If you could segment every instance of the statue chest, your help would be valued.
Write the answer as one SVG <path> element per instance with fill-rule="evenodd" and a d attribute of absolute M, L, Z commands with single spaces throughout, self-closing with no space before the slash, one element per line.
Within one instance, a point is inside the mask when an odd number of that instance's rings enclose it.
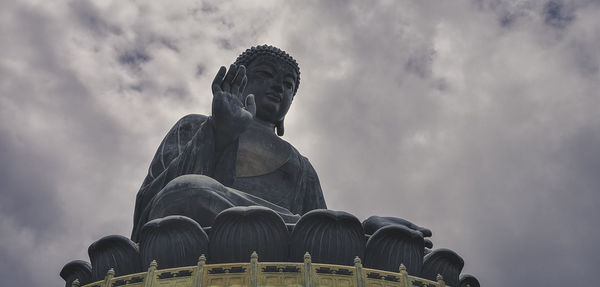
<path fill-rule="evenodd" d="M 299 179 L 302 172 L 298 155 L 292 147 L 286 142 L 275 136 L 271 137 L 268 135 L 259 136 L 255 135 L 244 135 L 240 137 L 237 155 L 236 168 L 236 177 L 232 186 L 234 188 L 248 193 L 266 200 L 279 206 L 290 209 L 297 203 L 294 202 L 296 191 L 299 185 Z"/>
<path fill-rule="evenodd" d="M 239 139 L 239 144 L 237 153 L 236 170 L 236 177 L 250 177 L 259 176 L 271 173 L 283 167 L 289 161 L 292 154 L 292 148 L 289 144 L 273 134 L 259 130 L 251 129 L 241 135 Z"/>

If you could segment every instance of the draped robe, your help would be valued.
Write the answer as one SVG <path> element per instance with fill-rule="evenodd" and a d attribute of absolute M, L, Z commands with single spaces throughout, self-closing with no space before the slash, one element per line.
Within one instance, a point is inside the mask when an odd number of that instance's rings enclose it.
<path fill-rule="evenodd" d="M 261 205 L 272 209 L 282 216 L 286 223 L 295 223 L 302 214 L 314 209 L 326 208 L 318 177 L 310 162 L 288 143 L 278 138 L 266 145 L 253 146 L 244 141 L 245 137 L 241 136 L 221 152 L 215 152 L 214 122 L 212 118 L 201 115 L 192 114 L 182 118 L 173 126 L 161 143 L 150 166 L 148 174 L 137 194 L 134 215 L 134 225 L 131 240 L 136 241 L 141 228 L 148 220 L 156 196 L 172 180 L 184 175 L 195 174 L 204 175 L 214 179 L 219 183 L 208 182 L 207 185 L 210 190 L 210 202 L 218 201 L 221 206 L 239 206 Z M 260 161 L 262 153 L 267 168 L 252 168 L 252 159 Z M 210 209 L 203 211 L 214 217 L 220 210 L 200 204 L 198 208 Z"/>

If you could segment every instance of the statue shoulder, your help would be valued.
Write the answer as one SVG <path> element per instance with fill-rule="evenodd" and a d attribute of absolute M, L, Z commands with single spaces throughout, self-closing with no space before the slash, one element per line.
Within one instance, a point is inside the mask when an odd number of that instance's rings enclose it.
<path fill-rule="evenodd" d="M 293 145 L 282 139 L 285 142 L 290 146 L 292 151 L 299 159 L 302 163 L 302 164 L 306 164 L 312 167 L 312 166 L 309 161 L 307 157 L 303 156 L 298 150 L 298 149 L 293 146 Z"/>
<path fill-rule="evenodd" d="M 186 145 L 189 140 L 193 137 L 200 127 L 208 118 L 207 116 L 199 114 L 188 114 L 177 121 L 177 122 L 171 129 L 168 133 L 164 140 L 165 143 L 169 142 L 178 146 L 178 151 L 181 152 L 181 148 Z"/>
<path fill-rule="evenodd" d="M 188 114 L 178 120 L 174 127 L 183 128 L 181 127 L 190 129 L 197 130 L 203 122 L 204 123 L 208 118 L 209 117 L 201 114 Z"/>
<path fill-rule="evenodd" d="M 177 151 L 175 155 L 176 156 L 180 153 L 182 149 L 192 138 L 201 126 L 208 118 L 207 116 L 199 114 L 188 114 L 177 121 L 175 125 L 172 127 L 163 140 L 162 144 L 163 148 L 172 149 Z"/>

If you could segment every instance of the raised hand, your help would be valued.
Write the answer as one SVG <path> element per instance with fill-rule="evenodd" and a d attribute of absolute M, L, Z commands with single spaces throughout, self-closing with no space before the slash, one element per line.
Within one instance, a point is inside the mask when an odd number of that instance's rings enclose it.
<path fill-rule="evenodd" d="M 213 97 L 212 106 L 212 115 L 215 121 L 216 145 L 217 151 L 222 150 L 239 136 L 249 125 L 253 119 L 256 113 L 256 107 L 253 95 L 248 95 L 245 99 L 243 93 L 248 80 L 246 76 L 246 68 L 242 65 L 238 66 L 231 64 L 229 71 L 223 66 L 220 68 L 213 81 L 212 86 Z"/>

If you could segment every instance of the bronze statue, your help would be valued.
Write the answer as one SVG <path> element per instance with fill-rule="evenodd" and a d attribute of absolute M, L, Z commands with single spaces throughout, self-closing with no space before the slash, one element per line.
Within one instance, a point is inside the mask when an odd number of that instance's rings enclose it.
<path fill-rule="evenodd" d="M 291 144 L 280 138 L 284 132 L 284 119 L 298 89 L 300 74 L 298 63 L 285 52 L 275 47 L 264 45 L 250 48 L 240 55 L 228 70 L 224 67 L 220 68 L 212 84 L 213 99 L 211 116 L 187 115 L 177 122 L 162 141 L 149 168 L 149 172 L 137 195 L 132 240 L 137 241 L 139 229 L 149 220 L 175 214 L 183 214 L 199 222 L 203 227 L 210 226 L 219 212 L 233 206 L 261 205 L 273 209 L 288 223 L 295 223 L 302 214 L 314 209 L 326 208 L 318 177 L 310 163 Z"/>
<path fill-rule="evenodd" d="M 83 261 L 73 261 L 66 264 L 60 274 L 68 285 L 101 281 L 105 273 L 107 282 L 117 282 L 128 286 L 142 282 L 142 276 L 111 278 L 145 271 L 152 274 L 159 263 L 161 268 L 174 268 L 193 265 L 201 258 L 197 265 L 242 262 L 250 258 L 255 262 L 259 253 L 263 262 L 297 262 L 285 268 L 294 276 L 313 273 L 311 262 L 336 265 L 321 268 L 315 274 L 348 276 L 354 273 L 344 268 L 333 271 L 329 268 L 338 265 L 356 266 L 358 275 L 363 261 L 366 268 L 385 270 L 430 279 L 429 283 L 444 286 L 441 276 L 453 286 L 468 284 L 480 286 L 474 277 L 458 278 L 465 262 L 459 255 L 448 249 L 432 250 L 431 231 L 400 218 L 373 216 L 362 222 L 349 212 L 327 210 L 317 175 L 310 163 L 291 145 L 280 138 L 284 131 L 284 120 L 298 88 L 300 72 L 296 61 L 286 53 L 274 47 L 265 45 L 247 49 L 228 69 L 221 67 L 212 84 L 213 99 L 211 116 L 193 114 L 185 116 L 174 125 L 162 141 L 150 166 L 148 174 L 137 195 L 131 240 L 119 235 L 105 236 L 93 243 L 88 250 L 91 264 Z M 225 269 L 218 267 L 209 272 L 195 270 L 193 276 L 218 276 Z M 143 282 L 167 279 L 174 275 L 169 271 L 157 276 L 147 275 Z M 399 281 L 396 275 L 382 276 L 373 272 L 381 280 Z M 283 269 L 266 266 L 257 272 L 279 272 Z M 176 278 L 190 276 L 190 268 L 176 273 Z M 308 268 L 302 274 L 297 266 Z"/>
<path fill-rule="evenodd" d="M 131 240 L 120 235 L 105 236 L 93 243 L 88 250 L 91 264 L 83 261 L 73 261 L 66 264 L 60 274 L 68 286 L 101 281 L 105 273 L 108 283 L 129 285 L 172 278 L 171 270 L 156 276 L 110 278 L 147 271 L 152 274 L 159 264 L 161 269 L 195 265 L 200 257 L 198 265 L 243 262 L 249 258 L 255 263 L 259 253 L 263 262 L 290 262 L 285 271 L 299 278 L 312 273 L 311 262 L 336 265 L 320 268 L 315 274 L 348 276 L 354 274 L 344 267 L 333 272 L 329 267 L 350 266 L 363 267 L 394 272 L 400 271 L 399 276 L 421 276 L 443 286 L 442 277 L 453 286 L 468 284 L 479 286 L 475 277 L 458 278 L 465 262 L 459 255 L 447 249 L 432 250 L 431 231 L 400 218 L 373 216 L 362 222 L 350 213 L 327 209 L 317 174 L 309 162 L 291 145 L 277 136 L 283 135 L 284 120 L 300 83 L 300 71 L 295 60 L 286 53 L 274 47 L 264 45 L 251 48 L 242 53 L 228 69 L 221 67 L 212 84 L 213 99 L 211 116 L 188 115 L 179 120 L 167 134 L 158 148 L 142 186 L 137 194 Z M 194 268 L 194 276 L 219 276 L 220 272 L 239 272 L 232 267 L 226 271 L 220 266 L 208 271 Z M 257 272 L 280 273 L 282 269 L 265 266 Z M 382 276 L 372 272 L 381 280 L 399 281 L 397 275 Z M 176 273 L 176 278 L 190 276 L 190 268 Z M 362 274 L 354 280 L 365 280 Z M 246 277 L 257 273 L 248 271 Z"/>

